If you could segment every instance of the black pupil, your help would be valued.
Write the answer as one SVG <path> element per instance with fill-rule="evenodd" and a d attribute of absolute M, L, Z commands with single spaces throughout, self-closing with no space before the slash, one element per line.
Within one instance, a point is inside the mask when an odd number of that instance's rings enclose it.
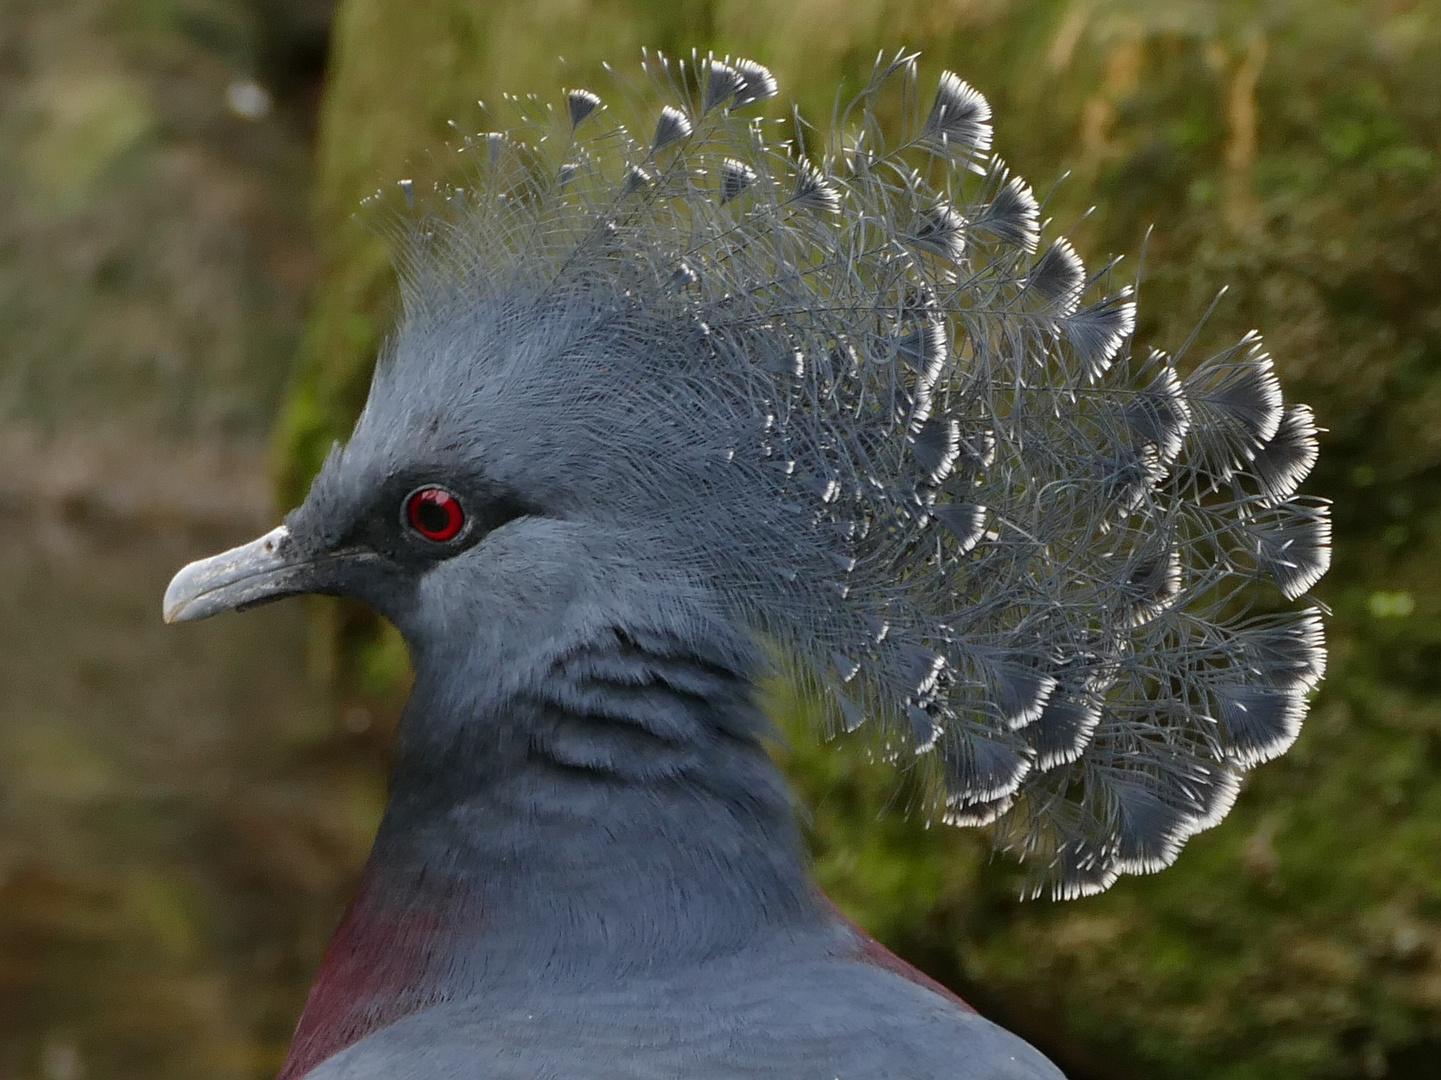
<path fill-rule="evenodd" d="M 451 515 L 439 499 L 422 497 L 417 500 L 415 511 L 415 518 L 422 531 L 429 533 L 444 533 L 451 527 Z"/>

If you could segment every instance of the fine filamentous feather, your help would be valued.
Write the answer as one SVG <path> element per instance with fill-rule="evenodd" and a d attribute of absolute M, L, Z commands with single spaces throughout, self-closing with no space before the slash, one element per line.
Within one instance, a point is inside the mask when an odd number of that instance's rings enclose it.
<path fill-rule="evenodd" d="M 754 118 L 749 110 L 777 92 L 771 75 L 752 61 L 647 59 L 647 86 L 572 90 L 554 106 L 516 101 L 513 123 L 466 141 L 471 181 L 440 194 L 418 225 L 406 224 L 401 262 L 408 326 L 442 326 L 459 311 L 484 308 L 494 327 L 532 336 L 556 328 L 546 364 L 427 351 L 383 361 L 379 379 L 423 379 L 395 365 L 492 364 L 522 409 L 555 380 L 588 388 L 565 396 L 570 422 L 605 432 L 608 462 L 572 465 L 646 551 L 664 551 L 799 666 L 845 728 L 872 725 L 886 754 L 925 766 L 940 818 L 985 826 L 1038 869 L 1033 888 L 1073 897 L 1170 864 L 1188 838 L 1225 817 L 1244 771 L 1283 752 L 1295 738 L 1325 658 L 1318 606 L 1289 609 L 1328 568 L 1328 507 L 1296 492 L 1316 458 L 1316 423 L 1305 406 L 1285 406 L 1271 362 L 1255 335 L 1183 372 L 1164 354 L 1133 355 L 1134 308 L 1128 289 L 1109 291 L 1109 272 L 1090 276 L 1066 239 L 1042 240 L 1038 201 L 991 151 L 990 107 L 975 89 L 946 72 L 930 106 L 918 96 L 914 55 L 879 58 L 869 83 L 839 112 L 823 147 L 805 127 Z"/>

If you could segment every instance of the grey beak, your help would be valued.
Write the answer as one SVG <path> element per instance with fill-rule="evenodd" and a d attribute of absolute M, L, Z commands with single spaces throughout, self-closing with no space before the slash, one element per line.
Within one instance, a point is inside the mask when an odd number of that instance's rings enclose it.
<path fill-rule="evenodd" d="M 306 590 L 301 582 L 309 561 L 294 559 L 287 528 L 282 525 L 251 542 L 211 557 L 190 563 L 176 574 L 166 590 L 163 601 L 163 616 L 167 623 L 193 621 L 244 606 Z"/>

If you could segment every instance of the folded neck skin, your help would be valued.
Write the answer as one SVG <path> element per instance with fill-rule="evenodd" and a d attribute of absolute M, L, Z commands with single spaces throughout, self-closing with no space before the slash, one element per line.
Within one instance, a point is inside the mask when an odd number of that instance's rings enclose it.
<path fill-rule="evenodd" d="M 552 982 L 572 989 L 699 964 L 772 939 L 780 948 L 835 932 L 824 898 L 808 883 L 790 797 L 762 742 L 769 726 L 753 700 L 759 654 L 715 612 L 703 592 L 658 581 L 612 560 L 569 558 L 565 523 L 522 518 L 487 538 L 485 562 L 462 555 L 468 573 L 507 578 L 453 590 L 449 563 L 421 578 L 414 601 L 389 612 L 410 642 L 417 679 L 400 728 L 391 797 L 356 899 L 342 922 L 304 1012 L 281 1080 L 296 1080 L 325 1058 L 403 1016 L 443 1001 L 494 995 L 499 1001 Z M 517 575 L 505 549 L 526 544 L 530 574 Z M 484 613 L 467 603 L 466 595 L 487 597 Z"/>

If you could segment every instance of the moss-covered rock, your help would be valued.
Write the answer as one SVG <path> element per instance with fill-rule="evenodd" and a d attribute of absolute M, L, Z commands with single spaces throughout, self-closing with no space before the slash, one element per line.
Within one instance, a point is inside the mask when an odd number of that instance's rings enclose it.
<path fill-rule="evenodd" d="M 1262 326 L 1292 394 L 1313 403 L 1329 432 L 1312 490 L 1337 500 L 1337 563 L 1321 594 L 1334 607 L 1332 672 L 1297 748 L 1256 775 L 1226 824 L 1192 843 L 1177 866 L 1155 878 L 1125 879 L 1104 897 L 1067 904 L 1017 904 L 1015 870 L 988 855 L 985 840 L 882 812 L 905 794 L 857 748 L 816 748 L 798 707 L 782 708 L 796 732 L 788 763 L 810 811 L 820 880 L 861 923 L 1055 1054 L 1076 1076 L 1177 1078 L 1430 1077 L 1441 1075 L 1441 597 L 1437 566 L 1441 498 L 1441 32 L 1438 4 L 1322 2 L 1282 9 L 1241 2 L 1155 6 L 1086 0 L 1020 0 L 942 5 L 920 0 L 806 0 L 794 3 L 533 0 L 526 4 L 349 0 L 342 5 L 321 137 L 317 207 L 328 272 L 278 438 L 286 497 L 297 498 L 331 439 L 343 436 L 360 403 L 393 295 L 383 243 L 351 218 L 360 199 L 380 185 L 436 173 L 450 122 L 481 129 L 475 99 L 587 83 L 602 59 L 631 62 L 643 44 L 674 52 L 696 47 L 751 54 L 770 64 L 809 117 L 826 120 L 838 78 L 857 79 L 879 47 L 923 47 L 926 69 L 956 68 L 991 97 L 998 117 L 997 149 L 1040 188 L 1071 171 L 1047 209 L 1091 256 L 1144 250 L 1141 342 L 1177 349 L 1224 283 L 1233 287 L 1191 345 L 1193 356 Z"/>

